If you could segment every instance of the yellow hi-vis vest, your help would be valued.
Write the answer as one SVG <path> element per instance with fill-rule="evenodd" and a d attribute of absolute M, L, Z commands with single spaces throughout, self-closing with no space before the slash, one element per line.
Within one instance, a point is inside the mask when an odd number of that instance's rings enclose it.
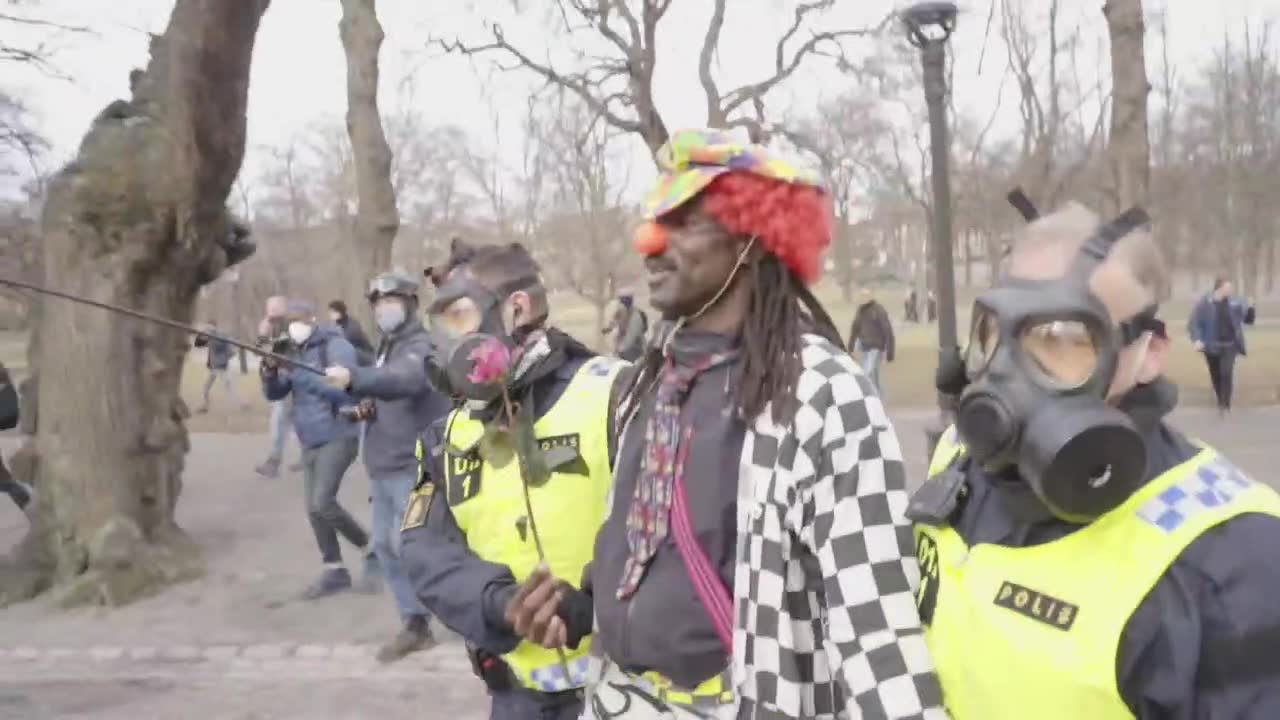
<path fill-rule="evenodd" d="M 1135 717 L 1122 699 L 1117 683 L 1117 656 L 1120 638 L 1129 618 L 1170 565 L 1191 542 L 1214 526 L 1245 513 L 1280 515 L 1280 494 L 1251 479 L 1207 446 L 1197 455 L 1152 480 L 1120 506 L 1063 539 L 1021 549 L 981 543 L 969 548 L 956 531 L 917 523 L 915 531 L 922 578 L 916 600 L 926 627 L 926 640 L 938 670 L 947 709 L 956 720 L 995 720 L 1031 718 L 1038 720 L 1105 720 Z M 965 451 L 952 427 L 942 436 L 930 467 L 930 482 Z"/>
<path fill-rule="evenodd" d="M 584 363 L 549 412 L 535 422 L 534 432 L 543 451 L 561 446 L 576 449 L 576 458 L 552 469 L 551 477 L 543 486 L 530 488 L 530 501 L 547 562 L 554 576 L 579 587 L 585 566 L 592 560 L 596 535 L 608 513 L 606 501 L 612 481 L 607 434 L 611 387 L 623 363 L 599 356 Z M 526 507 L 518 462 L 514 457 L 501 468 L 480 460 L 478 445 L 485 428 L 466 409 L 455 410 L 447 421 L 446 447 L 468 450 L 459 457 L 446 452 L 443 490 L 453 515 L 471 550 L 484 560 L 509 566 L 517 582 L 523 582 L 538 565 L 538 556 Z M 590 638 L 584 638 L 576 650 L 566 650 L 569 678 L 557 652 L 525 641 L 503 657 L 522 686 L 542 692 L 557 692 L 585 686 Z"/>

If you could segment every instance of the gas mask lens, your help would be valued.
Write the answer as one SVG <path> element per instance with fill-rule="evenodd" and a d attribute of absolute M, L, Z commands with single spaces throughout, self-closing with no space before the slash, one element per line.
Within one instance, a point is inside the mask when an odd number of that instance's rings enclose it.
<path fill-rule="evenodd" d="M 1082 320 L 1057 318 L 1027 322 L 1018 333 L 1018 344 L 1029 368 L 1046 388 L 1057 390 L 1073 390 L 1086 384 L 1098 369 L 1100 353 L 1097 334 Z M 996 315 L 986 307 L 976 306 L 970 339 L 965 355 L 966 372 L 972 381 L 986 371 L 1002 342 L 1000 324 Z"/>
<path fill-rule="evenodd" d="M 465 335 L 479 330 L 482 320 L 482 312 L 475 302 L 470 297 L 460 297 L 438 310 L 433 310 L 429 320 L 433 331 L 453 339 L 458 339 Z"/>
<path fill-rule="evenodd" d="M 965 367 L 968 377 L 972 380 L 979 376 L 987 367 L 999 346 L 1000 338 L 999 324 L 995 315 L 988 309 L 979 305 L 974 307 L 974 315 L 969 342 L 965 354 Z"/>
<path fill-rule="evenodd" d="M 1098 368 L 1100 354 L 1096 336 L 1085 322 L 1074 319 L 1052 319 L 1027 324 L 1020 334 L 1019 341 L 1023 353 L 1050 387 L 1060 390 L 1073 390 L 1082 386 L 1090 380 Z"/>

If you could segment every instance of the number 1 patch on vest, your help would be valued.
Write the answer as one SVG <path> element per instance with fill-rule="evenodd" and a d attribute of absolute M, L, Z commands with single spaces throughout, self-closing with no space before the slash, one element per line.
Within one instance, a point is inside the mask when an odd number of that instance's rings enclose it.
<path fill-rule="evenodd" d="M 455 507 L 476 496 L 480 491 L 483 461 L 478 451 L 473 451 L 463 455 L 447 455 L 446 460 L 447 466 L 447 499 L 449 504 Z"/>
<path fill-rule="evenodd" d="M 401 532 L 408 530 L 425 526 L 434 495 L 434 483 L 422 483 L 411 495 L 401 526 Z"/>
<path fill-rule="evenodd" d="M 1078 606 L 1048 595 L 1005 580 L 1001 586 L 994 601 L 997 606 L 1016 612 L 1026 617 L 1064 631 L 1069 631 L 1073 625 L 1079 610 Z"/>

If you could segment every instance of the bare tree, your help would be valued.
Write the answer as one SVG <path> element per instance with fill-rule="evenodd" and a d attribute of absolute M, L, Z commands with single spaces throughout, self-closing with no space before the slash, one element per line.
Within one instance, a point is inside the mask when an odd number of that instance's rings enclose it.
<path fill-rule="evenodd" d="M 1094 157 L 1103 137 L 1108 100 L 1099 83 L 1091 88 L 1084 87 L 1079 78 L 1077 53 L 1081 40 L 1080 27 L 1065 27 L 1062 0 L 1048 0 L 1042 26 L 1037 26 L 1037 18 L 1028 16 L 1034 4 L 1011 0 L 1000 0 L 1001 35 L 1007 49 L 1008 63 L 1019 92 L 1019 110 L 1022 127 L 1019 167 L 1016 180 L 1038 204 L 1048 207 L 1058 204 L 1067 189 Z M 1097 110 L 1091 119 L 1087 114 L 1091 102 L 1096 102 Z"/>
<path fill-rule="evenodd" d="M 589 302 L 596 311 L 596 338 L 602 341 L 606 309 L 626 276 L 636 270 L 630 259 L 628 229 L 634 221 L 622 199 L 627 189 L 626 175 L 619 179 L 619 162 L 608 150 L 616 134 L 583 103 L 557 92 L 556 103 L 536 116 L 530 128 L 536 133 L 541 158 L 551 183 L 548 214 L 539 222 L 541 255 L 548 258 L 553 282 L 572 291 Z"/>
<path fill-rule="evenodd" d="M 1144 36 L 1145 30 L 1141 0 L 1107 0 L 1102 10 L 1106 17 L 1111 41 L 1110 55 L 1112 82 L 1111 125 L 1108 149 L 1111 169 L 1115 184 L 1118 209 L 1147 203 L 1150 178 L 1150 150 L 1148 136 L 1148 96 L 1150 88 L 1146 72 Z"/>
<path fill-rule="evenodd" d="M 875 157 L 885 136 L 891 129 L 880 111 L 880 102 L 867 94 L 851 91 L 820 105 L 813 117 L 783 124 L 778 133 L 800 149 L 813 155 L 820 166 L 829 188 L 837 221 L 833 256 L 837 281 L 846 300 L 852 299 L 856 250 L 854 208 L 874 184 L 877 171 Z"/>
<path fill-rule="evenodd" d="M 166 32 L 152 39 L 150 65 L 136 76 L 131 100 L 113 102 L 93 121 L 75 160 L 51 180 L 44 214 L 43 257 L 45 275 L 64 289 L 190 322 L 199 289 L 253 250 L 233 233 L 225 204 L 243 156 L 250 59 L 260 18 L 269 1 L 176 0 Z M 40 378 L 37 433 L 28 445 L 38 489 L 31 531 L 15 550 L 0 580 L 0 594 L 6 602 L 28 597 L 61 580 L 63 603 L 125 603 L 160 584 L 200 573 L 199 551 L 174 521 L 188 439 L 179 385 L 189 340 L 181 334 L 74 304 L 49 299 L 38 304 L 29 357 Z"/>
<path fill-rule="evenodd" d="M 377 97 L 379 78 L 378 56 L 384 37 L 376 12 L 376 0 L 341 0 L 342 12 L 340 33 L 347 60 L 347 124 L 354 161 L 359 209 L 355 221 L 355 247 L 361 273 L 349 273 L 354 280 L 352 298 L 361 296 L 368 280 L 373 274 L 390 268 L 392 247 L 401 222 L 391 178 L 392 154 L 383 128 Z M 362 303 L 352 307 L 365 308 Z"/>
<path fill-rule="evenodd" d="M 435 40 L 445 51 L 473 55 L 495 53 L 510 62 L 502 69 L 521 68 L 541 78 L 547 85 L 567 90 L 615 129 L 640 136 L 652 153 L 667 141 L 669 128 L 655 102 L 653 80 L 657 59 L 656 33 L 673 0 L 555 0 L 553 17 L 576 55 L 573 69 L 556 68 L 553 63 L 536 59 L 534 53 L 511 42 L 499 24 L 488 23 L 489 42 L 472 44 L 456 40 Z M 714 0 L 698 61 L 698 73 L 706 98 L 708 127 L 746 127 L 756 141 L 765 134 L 765 99 L 770 92 L 793 76 L 810 57 L 827 56 L 845 68 L 853 66 L 845 57 L 843 43 L 852 38 L 873 35 L 889 25 L 889 18 L 872 28 L 815 29 L 816 20 L 837 4 L 834 0 L 812 0 L 794 3 L 793 19 L 774 46 L 774 67 L 768 77 L 723 92 L 711 71 L 728 7 L 728 0 Z M 603 42 L 609 52 L 601 56 L 586 48 Z"/>
<path fill-rule="evenodd" d="M 88 32 L 86 28 L 59 23 L 21 13 L 22 9 L 34 3 L 7 0 L 12 12 L 0 12 L 0 66 L 7 75 L 24 68 L 30 69 L 47 78 L 66 79 L 54 62 L 52 41 L 64 35 Z M 42 175 L 40 160 L 49 147 L 47 140 L 35 127 L 28 108 L 21 98 L 0 88 L 0 176 L 20 175 L 24 170 L 37 177 Z M 13 42 L 5 39 L 20 30 L 24 32 L 22 36 L 35 38 L 29 42 Z M 15 158 L 22 158 L 20 162 L 25 168 L 15 165 Z"/>

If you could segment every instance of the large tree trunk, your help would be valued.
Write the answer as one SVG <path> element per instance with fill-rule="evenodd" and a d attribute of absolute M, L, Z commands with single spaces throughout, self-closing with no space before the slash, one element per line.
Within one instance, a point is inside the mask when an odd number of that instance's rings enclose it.
<path fill-rule="evenodd" d="M 74 160 L 52 180 L 44 212 L 43 277 L 62 290 L 189 322 L 201 287 L 252 252 L 252 245 L 234 236 L 225 203 L 243 158 L 250 60 L 259 20 L 270 0 L 177 0 L 166 34 L 153 38 L 148 70 L 134 72 L 132 100 L 113 103 L 94 120 Z M 200 574 L 200 554 L 173 520 L 188 441 L 179 386 L 189 338 L 175 332 L 89 307 L 50 298 L 39 303 L 30 350 L 31 370 L 39 373 L 36 431 L 25 449 L 24 472 L 38 487 L 30 532 L 0 572 L 0 604 L 26 598 L 59 583 L 62 603 L 124 603 L 160 585 Z"/>
<path fill-rule="evenodd" d="M 1150 87 L 1146 73 L 1144 46 L 1144 24 L 1141 0 L 1108 0 L 1102 9 L 1107 20 L 1111 44 L 1111 62 L 1113 89 L 1109 150 L 1110 162 L 1116 185 L 1117 210 L 1147 203 L 1150 172 L 1147 99 Z"/>
<path fill-rule="evenodd" d="M 375 0 L 341 0 L 340 34 L 347 61 L 347 93 L 348 105 L 346 121 L 351 143 L 356 173 L 358 208 L 355 224 L 355 253 L 361 272 L 353 275 L 354 285 L 347 303 L 368 322 L 367 305 L 352 300 L 363 295 L 371 275 L 390 269 L 392 248 L 400 223 L 395 194 L 391 179 L 392 154 L 384 132 L 377 100 L 379 77 L 378 57 L 384 34 L 377 18 Z"/>

